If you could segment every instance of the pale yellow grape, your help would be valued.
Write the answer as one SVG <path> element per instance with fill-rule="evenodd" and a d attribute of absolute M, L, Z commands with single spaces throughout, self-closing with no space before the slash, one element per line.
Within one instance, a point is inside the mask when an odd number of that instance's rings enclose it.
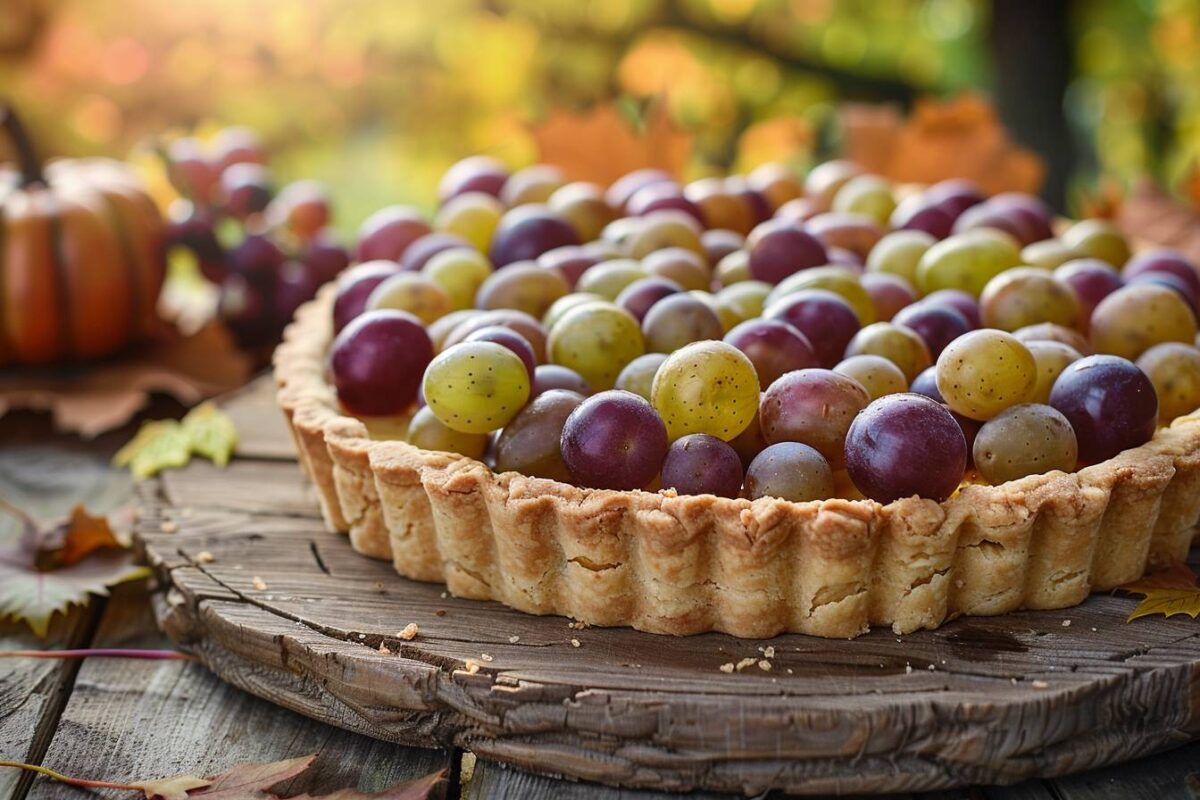
<path fill-rule="evenodd" d="M 923 371 L 932 365 L 933 361 L 927 345 L 917 333 L 909 328 L 889 322 L 878 322 L 867 326 L 856 333 L 847 346 L 845 353 L 846 358 L 858 355 L 877 355 L 889 360 L 897 366 L 910 384 Z"/>
<path fill-rule="evenodd" d="M 921 230 L 898 230 L 886 235 L 871 249 L 866 262 L 866 271 L 885 272 L 900 276 L 913 286 L 917 286 L 917 270 L 921 259 L 927 250 L 937 242 L 933 236 Z"/>
<path fill-rule="evenodd" d="M 428 405 L 419 409 L 411 420 L 406 438 L 409 443 L 421 449 L 454 453 L 476 459 L 482 459 L 488 445 L 489 437 L 486 433 L 464 433 L 448 427 L 439 420 Z"/>
<path fill-rule="evenodd" d="M 597 294 L 585 292 L 573 292 L 556 300 L 545 313 L 542 318 L 542 325 L 548 330 L 570 309 L 589 302 L 605 301 L 605 298 Z"/>
<path fill-rule="evenodd" d="M 511 350 L 494 342 L 475 341 L 456 344 L 435 357 L 426 370 L 423 382 L 423 392 L 427 405 L 438 420 L 451 429 L 463 433 L 483 434 L 500 429 L 520 411 L 530 396 L 530 379 L 525 363 Z"/>
<path fill-rule="evenodd" d="M 406 311 L 414 315 L 428 326 L 452 310 L 452 300 L 443 289 L 427 277 L 419 273 L 403 272 L 387 278 L 374 289 L 368 299 L 366 306 L 367 310 L 390 309 Z"/>
<path fill-rule="evenodd" d="M 881 356 L 869 354 L 850 356 L 834 367 L 833 371 L 858 381 L 866 390 L 872 400 L 890 394 L 900 393 L 908 391 L 909 383 L 904 373 L 891 361 Z"/>
<path fill-rule="evenodd" d="M 1026 346 L 1034 357 L 1037 367 L 1037 380 L 1033 391 L 1027 402 L 1048 404 L 1051 390 L 1056 379 L 1067 366 L 1083 357 L 1081 353 L 1071 346 L 1058 341 L 1041 340 L 1026 342 Z"/>
<path fill-rule="evenodd" d="M 867 325 L 875 321 L 874 305 L 869 294 L 861 284 L 857 274 L 849 268 L 836 266 L 825 266 L 801 270 L 785 279 L 774 288 L 766 301 L 767 306 L 784 297 L 806 289 L 825 289 L 838 295 L 848 303 L 858 317 L 861 325 Z"/>
<path fill-rule="evenodd" d="M 916 274 L 917 286 L 924 295 L 940 289 L 959 289 L 978 297 L 993 277 L 1020 263 L 1020 255 L 1017 245 L 1012 238 L 991 229 L 980 229 L 952 236 L 933 245 L 921 257 Z"/>
<path fill-rule="evenodd" d="M 473 308 L 477 290 L 493 273 L 490 261 L 481 253 L 467 248 L 457 247 L 436 254 L 428 260 L 422 269 L 422 273 L 441 288 L 448 296 L 454 310 Z"/>
<path fill-rule="evenodd" d="M 992 328 L 968 332 L 951 342 L 943 351 L 937 362 L 936 381 L 938 389 L 951 409 L 972 419 L 985 421 L 1011 406 L 1029 401 L 1037 382 L 1037 362 L 1027 346 L 1010 334 Z"/>
<path fill-rule="evenodd" d="M 772 289 L 771 285 L 763 281 L 747 280 L 724 287 L 714 295 L 714 304 L 726 332 L 742 322 L 762 316 L 766 300 Z"/>
<path fill-rule="evenodd" d="M 554 324 L 549 333 L 547 351 L 550 362 L 573 369 L 585 379 L 595 392 L 612 388 L 617 377 L 626 364 L 646 351 L 638 321 L 625 310 L 607 302 L 585 303 L 569 310 Z"/>
<path fill-rule="evenodd" d="M 1138 358 L 1136 364 L 1150 379 L 1154 386 L 1159 400 L 1159 425 L 1168 425 L 1175 418 L 1195 412 L 1200 406 L 1200 351 L 1190 345 L 1172 342 L 1157 345 L 1149 349 Z"/>
<path fill-rule="evenodd" d="M 614 301 L 623 289 L 638 280 L 649 277 L 649 273 L 644 270 L 638 261 L 631 259 L 615 259 L 602 262 L 591 267 L 582 274 L 576 286 L 576 291 L 601 295 L 605 300 Z"/>
<path fill-rule="evenodd" d="M 476 250 L 484 251 L 488 249 L 494 232 L 506 208 L 497 198 L 482 192 L 467 192 L 450 199 L 438 211 L 434 220 L 434 229 L 460 236 L 471 244 Z"/>
<path fill-rule="evenodd" d="M 757 414 L 760 392 L 758 377 L 750 360 L 738 349 L 722 341 L 703 341 L 687 345 L 671 354 L 658 369 L 652 385 L 652 403 L 662 417 L 672 441 L 690 433 L 706 433 L 727 441 L 734 439 L 748 427 Z"/>

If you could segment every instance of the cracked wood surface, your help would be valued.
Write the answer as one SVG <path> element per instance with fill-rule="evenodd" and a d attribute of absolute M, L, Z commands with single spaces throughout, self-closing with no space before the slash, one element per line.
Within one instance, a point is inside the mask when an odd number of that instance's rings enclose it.
<path fill-rule="evenodd" d="M 321 721 L 392 742 L 467 748 L 483 758 L 528 770 L 632 787 L 759 793 L 775 788 L 797 793 L 914 791 L 1060 775 L 1131 759 L 1189 741 L 1200 724 L 1200 629 L 1191 619 L 1152 619 L 1125 626 L 1130 599 L 1097 595 L 1079 608 L 956 621 L 934 631 L 899 637 L 880 630 L 847 643 L 792 635 L 756 642 L 712 634 L 686 638 L 660 637 L 624 629 L 572 629 L 564 618 L 528 616 L 501 606 L 446 597 L 441 586 L 402 580 L 388 565 L 353 554 L 345 538 L 323 530 L 313 493 L 296 466 L 280 455 L 290 445 L 267 388 L 260 383 L 232 400 L 241 429 L 255 432 L 228 470 L 199 463 L 143 486 L 142 547 L 169 590 L 159 611 L 162 628 L 229 683 Z M 480 783 L 524 795 L 521 774 L 481 764 Z M 984 796 L 1045 797 L 1046 786 L 1036 781 Z M 421 631 L 412 641 L 397 635 L 411 622 Z M 759 666 L 767 646 L 775 648 L 768 672 Z M 746 660 L 746 666 L 729 674 L 720 667 Z M 1078 787 L 1078 778 L 1052 784 Z"/>

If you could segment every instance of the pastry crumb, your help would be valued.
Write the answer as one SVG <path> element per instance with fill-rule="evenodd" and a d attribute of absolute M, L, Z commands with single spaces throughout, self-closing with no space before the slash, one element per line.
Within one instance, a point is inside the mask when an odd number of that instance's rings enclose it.
<path fill-rule="evenodd" d="M 775 650 L 774 646 L 768 646 L 763 650 L 764 658 L 770 659 L 775 657 Z"/>
<path fill-rule="evenodd" d="M 769 671 L 773 668 L 771 662 L 765 659 L 761 659 L 758 663 L 759 668 L 764 671 Z"/>
<path fill-rule="evenodd" d="M 735 670 L 735 665 L 731 662 L 727 662 L 719 666 L 719 670 L 725 673 L 731 673 Z"/>
<path fill-rule="evenodd" d="M 572 647 L 577 648 L 581 647 L 581 643 L 579 639 L 573 637 L 570 641 Z"/>
<path fill-rule="evenodd" d="M 786 671 L 788 675 L 793 675 L 795 671 L 791 668 L 787 668 Z"/>
<path fill-rule="evenodd" d="M 936 671 L 936 667 L 934 663 L 930 663 L 927 668 L 930 672 Z"/>
<path fill-rule="evenodd" d="M 195 562 L 199 564 L 206 564 L 215 561 L 215 556 L 209 551 L 206 550 L 199 553 L 195 556 Z"/>
<path fill-rule="evenodd" d="M 1031 682 L 1031 686 L 1036 689 L 1044 689 L 1049 688 L 1049 683 L 1043 680 L 1038 679 Z"/>
<path fill-rule="evenodd" d="M 392 651 L 387 647 L 386 642 L 381 642 L 379 646 L 378 651 L 381 655 L 391 655 Z"/>
<path fill-rule="evenodd" d="M 750 666 L 752 666 L 758 663 L 758 659 L 753 657 L 747 657 L 742 659 L 735 665 L 735 669 L 739 672 Z"/>
<path fill-rule="evenodd" d="M 178 525 L 172 521 L 168 520 L 160 523 L 160 531 L 164 533 L 175 533 L 178 529 Z"/>
<path fill-rule="evenodd" d="M 1061 624 L 1062 624 L 1062 627 L 1066 628 L 1071 626 L 1072 622 L 1070 619 L 1064 619 Z"/>
<path fill-rule="evenodd" d="M 449 597 L 448 592 L 444 591 L 443 590 L 440 594 L 440 598 L 445 599 Z"/>
<path fill-rule="evenodd" d="M 419 626 L 415 623 L 409 623 L 402 630 L 398 632 L 397 636 L 404 641 L 410 641 L 416 638 L 419 633 Z"/>
<path fill-rule="evenodd" d="M 261 577 L 256 575 L 252 577 L 252 584 L 253 588 L 257 591 L 263 591 L 267 590 L 268 586 Z"/>
<path fill-rule="evenodd" d="M 364 633 L 360 633 L 359 635 L 358 633 L 358 638 L 360 641 L 366 639 L 366 634 Z"/>
<path fill-rule="evenodd" d="M 492 655 L 485 653 L 481 653 L 480 658 L 483 662 L 490 662 L 494 661 L 494 657 Z"/>
<path fill-rule="evenodd" d="M 1095 627 L 1090 628 L 1091 632 L 1096 632 L 1099 630 Z"/>
<path fill-rule="evenodd" d="M 478 673 L 481 669 L 479 662 L 469 658 L 464 661 L 464 668 L 467 673 L 472 675 Z"/>
<path fill-rule="evenodd" d="M 515 644 L 520 641 L 520 637 L 517 635 L 513 635 L 508 638 L 509 644 Z"/>
<path fill-rule="evenodd" d="M 910 674 L 909 675 L 913 673 L 913 668 L 910 664 L 906 664 L 905 670 L 906 674 Z"/>
<path fill-rule="evenodd" d="M 1018 683 L 1018 679 L 1014 677 L 1010 678 L 1011 685 L 1015 685 Z"/>

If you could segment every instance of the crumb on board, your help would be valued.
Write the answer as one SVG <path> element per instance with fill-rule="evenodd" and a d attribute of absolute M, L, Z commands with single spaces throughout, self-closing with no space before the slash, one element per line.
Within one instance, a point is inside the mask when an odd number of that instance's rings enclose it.
<path fill-rule="evenodd" d="M 178 525 L 174 522 L 170 520 L 166 520 L 160 524 L 160 531 L 164 533 L 175 533 L 178 529 Z"/>
<path fill-rule="evenodd" d="M 763 651 L 765 658 L 770 659 L 775 657 L 775 650 L 774 646 L 767 646 Z"/>
<path fill-rule="evenodd" d="M 378 651 L 381 655 L 391 655 L 392 651 L 388 648 L 385 642 L 381 642 L 379 646 Z"/>
<path fill-rule="evenodd" d="M 786 671 L 788 675 L 793 675 L 795 671 L 791 668 L 787 668 Z"/>
<path fill-rule="evenodd" d="M 1049 688 L 1049 682 L 1042 680 L 1038 679 L 1031 682 L 1031 686 L 1036 689 L 1045 689 Z"/>
<path fill-rule="evenodd" d="M 467 673 L 472 675 L 479 672 L 481 667 L 479 662 L 474 659 L 469 658 L 464 661 L 464 668 Z"/>
<path fill-rule="evenodd" d="M 195 562 L 198 564 L 205 564 L 213 562 L 215 560 L 215 556 L 209 551 L 205 550 L 198 553 L 195 557 Z"/>
<path fill-rule="evenodd" d="M 513 635 L 508 638 L 509 644 L 515 644 L 520 641 L 520 637 L 517 635 Z"/>
<path fill-rule="evenodd" d="M 405 641 L 410 641 L 416 638 L 419 633 L 419 626 L 415 623 L 409 623 L 400 631 L 396 634 L 399 638 Z"/>
<path fill-rule="evenodd" d="M 912 674 L 913 672 L 913 668 L 910 664 L 906 663 L 905 670 L 906 674 Z"/>
<path fill-rule="evenodd" d="M 726 662 L 728 663 L 721 664 L 718 669 L 725 673 L 731 673 L 735 670 L 735 665 L 731 662 Z"/>
<path fill-rule="evenodd" d="M 735 665 L 735 669 L 739 672 L 758 663 L 759 659 L 752 657 L 747 657 L 742 659 Z"/>
<path fill-rule="evenodd" d="M 581 643 L 579 639 L 573 637 L 570 641 L 572 647 L 577 648 L 581 647 Z"/>
<path fill-rule="evenodd" d="M 1062 624 L 1062 627 L 1066 628 L 1071 626 L 1072 622 L 1070 619 L 1064 619 L 1061 624 Z"/>
<path fill-rule="evenodd" d="M 263 591 L 267 590 L 268 586 L 262 578 L 256 575 L 252 577 L 252 584 L 253 588 L 257 591 Z"/>
<path fill-rule="evenodd" d="M 764 671 L 769 671 L 773 668 L 771 662 L 765 659 L 761 659 L 758 663 L 759 668 Z"/>
<path fill-rule="evenodd" d="M 481 653 L 480 658 L 483 662 L 490 662 L 494 661 L 494 657 L 487 653 Z"/>

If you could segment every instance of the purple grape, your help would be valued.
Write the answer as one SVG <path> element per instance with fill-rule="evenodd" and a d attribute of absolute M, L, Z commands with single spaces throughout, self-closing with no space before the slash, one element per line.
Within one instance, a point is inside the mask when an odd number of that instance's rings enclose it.
<path fill-rule="evenodd" d="M 963 477 L 967 463 L 967 444 L 959 424 L 945 407 L 923 395 L 906 393 L 884 396 L 871 403 L 851 424 L 845 443 L 845 463 L 852 482 L 866 497 L 886 504 L 905 497 L 918 496 L 941 502 L 955 492 Z"/>
<path fill-rule="evenodd" d="M 737 232 L 725 229 L 710 229 L 702 232 L 700 236 L 701 244 L 705 252 L 707 262 L 711 265 L 717 265 L 723 257 L 742 248 L 745 243 L 744 237 Z"/>
<path fill-rule="evenodd" d="M 338 280 L 333 310 L 333 320 L 335 334 L 344 329 L 349 322 L 362 313 L 369 297 L 375 288 L 386 279 L 398 273 L 400 269 L 396 262 L 385 260 L 375 260 L 359 264 L 341 274 Z"/>
<path fill-rule="evenodd" d="M 562 456 L 574 481 L 581 486 L 600 489 L 629 490 L 644 488 L 658 475 L 668 448 L 668 438 L 665 424 L 650 403 L 636 394 L 615 390 L 608 390 L 589 397 L 566 419 L 561 438 Z"/>
<path fill-rule="evenodd" d="M 570 245 L 550 250 L 538 257 L 537 262 L 539 267 L 558 271 L 573 289 L 584 272 L 599 262 L 599 259 L 580 246 Z"/>
<path fill-rule="evenodd" d="M 952 217 L 956 218 L 967 209 L 983 202 L 987 199 L 981 188 L 971 180 L 955 178 L 941 181 L 929 187 L 924 194 L 925 199 L 950 213 Z"/>
<path fill-rule="evenodd" d="M 767 447 L 756 455 L 747 468 L 745 479 L 746 496 L 752 500 L 764 497 L 774 497 L 795 502 L 805 502 L 826 499 L 835 494 L 835 484 L 831 467 L 821 453 L 807 445 L 795 442 L 781 442 Z"/>
<path fill-rule="evenodd" d="M 1076 433 L 1080 459 L 1088 463 L 1098 463 L 1150 440 L 1155 432 L 1158 415 L 1158 398 L 1154 387 L 1149 378 L 1131 362 L 1121 357 L 1109 355 L 1092 355 L 1073 362 L 1057 378 L 1051 390 L 1050 404 L 1067 418 Z"/>
<path fill-rule="evenodd" d="M 698 206 L 683 195 L 683 188 L 676 183 L 659 181 L 645 186 L 635 192 L 629 199 L 626 205 L 626 211 L 629 216 L 643 216 L 657 210 L 677 210 L 688 214 L 703 226 L 704 222 L 703 215 Z"/>
<path fill-rule="evenodd" d="M 215 233 L 216 218 L 211 210 L 200 208 L 185 200 L 177 200 L 168 208 L 168 223 L 166 231 L 166 248 L 179 247 L 187 248 L 196 258 L 202 273 L 209 281 L 219 283 L 229 271 L 225 252 Z"/>
<path fill-rule="evenodd" d="M 805 335 L 817 356 L 820 366 L 830 369 L 843 359 L 847 345 L 860 328 L 859 318 L 850 305 L 840 296 L 827 290 L 811 289 L 797 292 L 781 298 L 766 308 L 762 318 L 782 321 L 791 325 Z"/>
<path fill-rule="evenodd" d="M 630 172 L 614 181 L 607 190 L 605 199 L 609 206 L 616 209 L 623 210 L 634 194 L 641 189 L 655 183 L 676 183 L 673 177 L 666 171 L 654 168 L 646 168 Z"/>
<path fill-rule="evenodd" d="M 248 163 L 237 163 L 229 166 L 221 173 L 219 187 L 223 207 L 228 214 L 238 220 L 244 220 L 265 210 L 274 195 L 274 184 L 270 172 L 260 164 Z"/>
<path fill-rule="evenodd" d="M 572 369 L 557 364 L 541 364 L 535 368 L 530 397 L 535 397 L 544 392 L 555 389 L 568 390 L 588 397 L 592 392 L 591 387 L 585 379 Z"/>
<path fill-rule="evenodd" d="M 504 427 L 495 442 L 495 467 L 498 472 L 513 471 L 523 475 L 569 482 L 571 478 L 561 454 L 561 438 L 566 419 L 585 399 L 583 395 L 571 391 L 552 389 L 531 398 L 524 408 Z"/>
<path fill-rule="evenodd" d="M 282 323 L 289 322 L 298 307 L 314 297 L 322 281 L 310 265 L 299 261 L 288 261 L 280 268 L 274 294 L 275 311 L 276 319 Z"/>
<path fill-rule="evenodd" d="M 967 321 L 973 330 L 982 327 L 981 313 L 978 301 L 975 297 L 965 291 L 957 289 L 940 289 L 922 298 L 921 302 L 952 307 L 960 313 Z"/>
<path fill-rule="evenodd" d="M 1015 218 L 1027 233 L 1029 243 L 1042 241 L 1053 237 L 1052 224 L 1055 216 L 1043 200 L 1033 195 L 1020 192 L 1004 192 L 994 196 L 986 202 L 1006 211 Z"/>
<path fill-rule="evenodd" d="M 254 347 L 268 343 L 276 334 L 276 319 L 265 290 L 250 283 L 243 274 L 229 273 L 220 284 L 218 310 L 220 317 L 233 333 L 239 344 L 245 347 Z"/>
<path fill-rule="evenodd" d="M 414 403 L 425 371 L 433 357 L 432 344 L 420 320 L 407 312 L 392 310 L 377 310 L 361 314 L 339 333 L 332 344 L 329 357 L 329 370 L 341 404 L 352 413 L 363 416 L 382 416 L 399 414 Z"/>
<path fill-rule="evenodd" d="M 861 273 L 863 272 L 863 258 L 857 253 L 844 247 L 832 246 L 827 246 L 826 248 L 829 264 L 850 268 L 855 271 Z"/>
<path fill-rule="evenodd" d="M 862 275 L 860 282 L 871 299 L 877 321 L 891 321 L 900 310 L 916 302 L 918 298 L 915 290 L 909 282 L 899 275 L 885 272 L 868 272 Z"/>
<path fill-rule="evenodd" d="M 966 209 L 955 221 L 952 233 L 957 234 L 982 228 L 989 228 L 1001 231 L 1011 236 L 1022 245 L 1031 243 L 1034 232 L 1027 225 L 1025 219 L 1006 209 L 998 206 L 989 201 Z"/>
<path fill-rule="evenodd" d="M 1191 263 L 1179 253 L 1169 250 L 1153 250 L 1136 255 L 1128 261 L 1120 273 L 1127 281 L 1142 274 L 1167 273 L 1173 275 L 1188 285 L 1190 298 L 1200 297 L 1200 273 Z"/>
<path fill-rule="evenodd" d="M 808 338 L 793 326 L 780 320 L 753 319 L 739 324 L 725 335 L 724 341 L 739 349 L 750 359 L 758 375 L 760 386 L 764 390 L 785 373 L 795 370 L 819 367 L 820 365 L 813 347 Z"/>
<path fill-rule="evenodd" d="M 299 259 L 309 266 L 322 284 L 336 279 L 339 274 L 348 267 L 350 262 L 349 254 L 345 248 L 330 239 L 323 237 L 317 237 L 312 240 L 300 255 Z"/>
<path fill-rule="evenodd" d="M 1193 290 L 1191 283 L 1177 275 L 1169 272 L 1159 271 L 1147 271 L 1138 274 L 1127 280 L 1126 285 L 1134 285 L 1146 283 L 1151 283 L 1167 287 L 1177 292 L 1184 300 L 1195 314 L 1198 308 L 1198 296 Z"/>
<path fill-rule="evenodd" d="M 753 187 L 742 177 L 734 175 L 726 178 L 725 187 L 728 194 L 733 197 L 741 200 L 749 211 L 752 226 L 759 224 L 771 218 L 773 209 L 771 204 L 764 193 Z"/>
<path fill-rule="evenodd" d="M 910 387 L 911 392 L 925 396 L 939 403 L 945 403 L 944 398 L 937 386 L 936 379 L 936 365 L 927 368 L 920 373 L 913 380 Z"/>
<path fill-rule="evenodd" d="M 470 249 L 470 245 L 465 239 L 453 234 L 434 232 L 425 235 L 411 243 L 399 260 L 401 271 L 414 272 L 419 272 L 432 257 L 444 251 L 461 248 Z"/>
<path fill-rule="evenodd" d="M 232 271 L 242 274 L 252 284 L 266 292 L 273 285 L 278 271 L 287 258 L 278 245 L 263 233 L 250 233 L 235 247 L 229 252 L 229 263 Z"/>
<path fill-rule="evenodd" d="M 475 330 L 463 339 L 464 342 L 481 341 L 491 342 L 502 345 L 516 354 L 524 364 L 532 382 L 535 377 L 537 363 L 534 351 L 528 340 L 514 330 L 498 325 L 492 325 Z"/>
<path fill-rule="evenodd" d="M 748 240 L 749 254 L 749 270 L 753 278 L 774 284 L 803 269 L 827 264 L 828 257 L 825 247 L 817 238 L 796 224 L 771 219 L 755 228 Z"/>
<path fill-rule="evenodd" d="M 951 306 L 925 301 L 901 310 L 893 319 L 894 323 L 911 329 L 923 339 L 935 361 L 947 345 L 956 338 L 972 330 L 972 326 L 963 314 Z"/>
<path fill-rule="evenodd" d="M 654 304 L 668 296 L 682 292 L 683 288 L 676 282 L 665 278 L 651 277 L 638 280 L 625 287 L 616 298 L 615 303 L 633 315 L 640 323 Z"/>
<path fill-rule="evenodd" d="M 940 240 L 949 236 L 953 228 L 956 216 L 948 210 L 930 201 L 923 196 L 912 196 L 900 202 L 890 217 L 889 224 L 895 230 L 921 230 Z"/>
<path fill-rule="evenodd" d="M 363 262 L 384 259 L 398 262 L 412 243 L 431 232 L 431 227 L 416 208 L 394 205 L 376 211 L 363 222 L 358 231 L 358 243 L 356 249 L 356 260 Z"/>
<path fill-rule="evenodd" d="M 577 231 L 563 216 L 540 204 L 528 204 L 509 211 L 501 219 L 493 235 L 490 250 L 490 258 L 496 269 L 518 261 L 533 260 L 551 250 L 561 247 L 581 244 Z"/>
<path fill-rule="evenodd" d="M 1080 319 L 1085 322 L 1089 320 L 1094 309 L 1105 297 L 1123 286 L 1124 282 L 1117 270 L 1108 263 L 1098 259 L 1088 258 L 1068 261 L 1054 270 L 1053 276 L 1071 288 L 1080 304 Z"/>
<path fill-rule="evenodd" d="M 662 468 L 662 488 L 675 489 L 679 495 L 714 495 L 719 497 L 734 498 L 740 493 L 743 476 L 741 461 L 735 449 L 728 443 L 712 435 L 697 433 L 683 436 L 672 444 L 668 450 Z"/>
<path fill-rule="evenodd" d="M 442 204 L 458 195 L 469 192 L 480 192 L 499 197 L 509 176 L 508 171 L 501 162 L 491 156 L 477 155 L 462 159 L 446 170 L 439 183 L 438 192 L 439 199 Z"/>
<path fill-rule="evenodd" d="M 817 449 L 834 468 L 841 468 L 843 460 L 843 449 L 846 433 L 853 419 L 870 401 L 870 396 L 860 383 L 853 379 L 827 369 L 806 369 L 786 373 L 770 385 L 761 398 L 759 416 L 762 432 L 767 442 L 793 441 L 805 443 Z"/>

